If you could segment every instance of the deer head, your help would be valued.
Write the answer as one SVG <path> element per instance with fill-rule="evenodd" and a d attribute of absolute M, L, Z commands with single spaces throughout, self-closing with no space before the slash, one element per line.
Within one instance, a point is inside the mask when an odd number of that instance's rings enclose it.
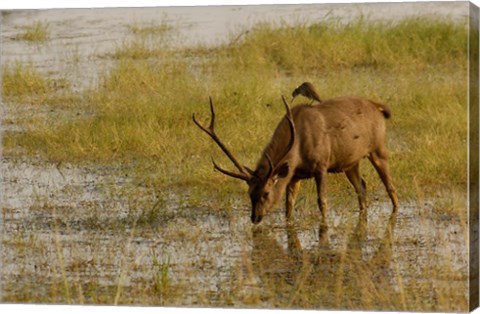
<path fill-rule="evenodd" d="M 286 109 L 286 114 L 284 119 L 288 125 L 289 133 L 290 131 L 289 141 L 282 152 L 275 156 L 270 156 L 268 153 L 264 152 L 255 171 L 241 164 L 225 146 L 216 134 L 214 129 L 215 115 L 213 103 L 211 97 L 209 98 L 211 115 L 210 123 L 208 127 L 202 126 L 197 120 L 194 113 L 192 117 L 195 124 L 203 131 L 210 136 L 228 157 L 239 171 L 235 172 L 226 170 L 217 165 L 213 159 L 212 160 L 215 169 L 228 176 L 245 181 L 249 187 L 248 191 L 252 205 L 252 211 L 251 218 L 252 222 L 256 224 L 260 222 L 265 214 L 275 205 L 282 195 L 288 180 L 291 170 L 288 162 L 285 158 L 291 150 L 294 144 L 295 138 L 295 128 L 291 111 L 287 102 L 282 95 L 282 99 Z M 286 139 L 272 139 L 272 141 L 282 142 Z M 272 157 L 276 162 L 272 162 Z"/>

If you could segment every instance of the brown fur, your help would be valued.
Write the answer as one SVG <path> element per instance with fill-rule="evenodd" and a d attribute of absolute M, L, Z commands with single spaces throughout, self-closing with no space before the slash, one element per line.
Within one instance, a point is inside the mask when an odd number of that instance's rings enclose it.
<path fill-rule="evenodd" d="M 269 178 L 263 178 L 264 184 L 262 192 L 268 191 L 272 199 L 261 202 L 252 215 L 252 220 L 258 221 L 274 204 L 281 198 L 283 191 L 287 191 L 286 204 L 286 217 L 290 218 L 301 179 L 315 178 L 317 184 L 318 204 L 323 216 L 327 216 L 326 185 L 326 173 L 331 172 L 344 172 L 358 194 L 360 209 L 364 209 L 366 205 L 366 185 L 359 172 L 359 161 L 365 157 L 369 159 L 379 174 L 389 194 L 395 211 L 398 206 L 398 202 L 389 172 L 387 160 L 387 150 L 385 144 L 385 119 L 391 115 L 388 107 L 370 100 L 356 97 L 342 97 L 324 101 L 319 105 L 312 106 L 306 105 L 300 105 L 292 108 L 292 112 L 296 133 L 295 145 L 283 160 L 273 160 L 273 165 L 287 164 L 289 169 L 288 174 L 276 182 L 274 186 L 268 184 Z M 266 156 L 277 156 L 283 150 L 290 135 L 285 118 L 279 124 L 257 165 L 257 170 L 268 168 Z"/>
<path fill-rule="evenodd" d="M 366 208 L 366 184 L 359 172 L 359 162 L 366 156 L 375 168 L 384 184 L 392 202 L 394 213 L 397 209 L 398 202 L 389 171 L 385 142 L 386 132 L 385 118 L 390 117 L 391 113 L 387 106 L 367 99 L 355 97 L 341 97 L 324 101 L 317 105 L 299 105 L 290 110 L 286 102 L 287 114 L 279 123 L 268 146 L 266 146 L 254 172 L 241 165 L 235 159 L 231 158 L 242 174 L 237 174 L 221 169 L 215 163 L 215 168 L 228 175 L 245 180 L 249 187 L 249 193 L 252 204 L 252 223 L 259 223 L 264 215 L 274 207 L 286 192 L 286 218 L 290 219 L 301 180 L 311 178 L 316 180 L 318 204 L 324 220 L 327 216 L 326 182 L 328 172 L 344 172 L 356 191 L 361 211 Z M 222 148 L 227 155 L 232 154 L 227 150 Z M 214 141 L 220 143 L 215 134 Z M 213 133 L 213 123 L 211 129 Z"/>

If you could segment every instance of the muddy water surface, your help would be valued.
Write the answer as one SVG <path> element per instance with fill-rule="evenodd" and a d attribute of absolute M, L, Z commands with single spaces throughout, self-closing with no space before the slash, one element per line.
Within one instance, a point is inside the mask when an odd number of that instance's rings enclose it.
<path fill-rule="evenodd" d="M 111 177 L 106 169 L 84 169 L 67 166 L 60 168 L 54 165 L 5 162 L 4 166 L 3 241 L 3 269 L 4 297 L 6 301 L 78 303 L 115 303 L 117 294 L 121 303 L 147 304 L 259 306 L 306 307 L 332 308 L 337 307 L 358 308 L 364 301 L 361 291 L 364 283 L 374 285 L 374 289 L 389 289 L 391 296 L 400 298 L 402 286 L 432 287 L 443 283 L 453 293 L 464 294 L 467 268 L 466 226 L 457 218 L 435 214 L 432 203 L 402 207 L 397 215 L 392 215 L 389 204 L 371 207 L 366 215 L 361 215 L 353 209 L 341 208 L 331 210 L 328 230 L 319 226 L 317 212 L 313 208 L 297 213 L 294 223 L 286 225 L 281 210 L 272 213 L 260 227 L 251 227 L 246 204 L 235 210 L 225 209 L 214 211 L 208 208 L 189 208 L 185 206 L 186 195 L 149 195 L 138 186 L 136 194 L 143 199 L 132 199 L 131 195 L 121 195 L 121 186 L 131 184 L 127 178 Z M 323 292 L 305 304 L 301 289 L 316 289 Z M 339 282 L 348 281 L 346 287 L 354 290 L 347 299 L 341 298 Z M 149 220 L 143 221 L 128 218 L 142 210 Z M 142 296 L 138 290 L 158 289 L 158 293 Z M 426 287 L 423 297 L 435 298 Z M 160 206 L 155 216 L 150 214 L 154 206 Z M 378 309 L 380 305 L 372 299 L 371 308 Z M 437 273 L 437 267 L 449 273 Z"/>
<path fill-rule="evenodd" d="M 237 208 L 212 209 L 207 206 L 190 207 L 188 191 L 152 191 L 124 176 L 121 168 L 93 167 L 47 163 L 33 158 L 13 159 L 4 155 L 2 165 L 2 299 L 7 302 L 72 303 L 113 303 L 238 306 L 397 309 L 465 309 L 463 304 L 449 304 L 437 291 L 446 291 L 457 299 L 467 298 L 467 232 L 465 221 L 453 215 L 438 215 L 435 201 L 403 205 L 398 214 L 392 217 L 390 206 L 377 201 L 365 215 L 359 215 L 354 208 L 331 208 L 328 231 L 319 226 L 314 203 L 298 213 L 291 226 L 285 223 L 280 209 L 271 214 L 262 226 L 253 228 L 249 220 L 247 198 L 239 200 Z M 375 19 L 386 18 L 396 19 L 413 14 L 433 14 L 458 16 L 463 7 L 454 3 L 411 5 L 374 5 L 259 6 L 253 7 L 172 8 L 21 11 L 2 14 L 2 66 L 16 62 L 29 62 L 52 77 L 66 77 L 78 91 L 98 83 L 99 74 L 108 70 L 112 62 L 102 57 L 131 36 L 127 25 L 161 20 L 176 25 L 178 45 L 214 44 L 228 39 L 232 32 L 248 28 L 258 22 L 282 19 L 289 23 L 317 21 L 326 17 L 346 20 L 365 14 Z M 52 36 L 45 44 L 37 45 L 15 40 L 15 35 L 33 20 L 48 21 Z M 4 104 L 5 118 L 49 113 Z M 13 124 L 3 128 L 13 132 L 21 131 Z"/>

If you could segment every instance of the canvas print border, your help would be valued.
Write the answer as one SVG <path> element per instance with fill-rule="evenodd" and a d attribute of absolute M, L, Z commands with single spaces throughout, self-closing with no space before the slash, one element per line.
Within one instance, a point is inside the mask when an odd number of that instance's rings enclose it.
<path fill-rule="evenodd" d="M 470 4 L 469 33 L 469 75 L 470 87 L 469 91 L 470 143 L 469 171 L 470 183 L 469 189 L 470 201 L 470 224 L 469 228 L 470 246 L 470 310 L 473 311 L 479 304 L 479 247 L 478 237 L 479 211 L 479 155 L 479 82 L 479 8 L 473 4 Z"/>
<path fill-rule="evenodd" d="M 2 278 L 7 278 L 5 268 L 22 284 L 16 293 L 26 302 L 41 300 L 26 279 L 34 270 L 44 274 L 47 267 L 58 278 L 49 284 L 49 303 L 133 304 L 135 299 L 122 299 L 143 284 L 148 291 L 142 305 L 190 305 L 178 302 L 181 291 L 188 291 L 186 277 L 196 278 L 208 288 L 189 297 L 194 304 L 218 306 L 215 297 L 235 300 L 225 306 L 296 308 L 303 297 L 307 308 L 322 309 L 315 301 L 322 293 L 307 295 L 318 286 L 313 283 L 329 277 L 360 282 L 376 278 L 372 263 L 392 263 L 392 267 L 380 265 L 392 284 L 380 283 L 359 292 L 367 294 L 363 307 L 351 309 L 378 309 L 368 294 L 386 287 L 400 290 L 391 293 L 407 299 L 398 303 L 399 309 L 411 309 L 409 301 L 424 306 L 420 299 L 405 295 L 402 289 L 405 266 L 396 262 L 401 236 L 413 243 L 413 250 L 431 262 L 451 244 L 457 251 L 462 245 L 458 233 L 468 232 L 463 251 L 443 256 L 452 261 L 441 280 L 468 278 L 468 309 L 478 308 L 478 132 L 478 7 L 468 5 L 466 69 L 465 84 L 447 85 L 435 92 L 452 101 L 447 109 L 453 118 L 462 103 L 461 89 L 468 94 L 465 116 L 458 112 L 466 127 L 466 158 L 455 155 L 455 162 L 465 162 L 466 176 L 451 172 L 453 185 L 465 179 L 468 216 L 456 215 L 463 196 L 454 192 L 448 202 L 448 184 L 438 185 L 436 193 L 427 192 L 422 186 L 429 183 L 420 173 L 435 169 L 447 183 L 449 169 L 421 164 L 410 183 L 419 206 L 401 202 L 408 198 L 401 172 L 411 174 L 402 159 L 415 157 L 408 146 L 423 136 L 409 138 L 404 109 L 411 109 L 397 93 L 416 88 L 406 73 L 419 71 L 419 85 L 428 90 L 430 84 L 443 84 L 444 78 L 434 75 L 421 77 L 438 62 L 448 70 L 452 63 L 439 53 L 430 58 L 415 53 L 416 67 L 395 67 L 393 60 L 381 56 L 367 39 L 373 36 L 385 47 L 381 37 L 366 19 L 352 26 L 364 27 L 371 33 L 343 34 L 341 24 L 303 25 L 302 36 L 319 36 L 328 50 L 328 30 L 334 29 L 349 52 L 360 53 L 353 42 L 364 35 L 371 56 L 353 62 L 340 50 L 321 59 L 314 59 L 305 47 L 316 43 L 299 40 L 293 44 L 308 62 L 268 43 L 272 38 L 283 45 L 296 29 L 284 21 L 278 24 L 280 31 L 264 23 L 240 30 L 212 46 L 193 45 L 172 53 L 175 32 L 185 25 L 137 21 L 128 25 L 128 39 L 117 41 L 113 49 L 85 56 L 79 46 L 62 55 L 66 64 L 43 73 L 55 57 L 40 66 L 25 59 L 14 64 L 2 62 L 2 182 L 10 184 L 1 188 L 2 208 L 2 251 L 24 247 L 32 262 L 11 263 L 19 257 L 2 255 Z M 387 141 L 393 178 L 401 205 L 411 212 L 408 217 L 389 215 L 397 205 L 391 184 L 375 172 L 375 158 L 361 162 L 360 185 L 334 174 L 328 174 L 328 193 L 320 193 L 322 186 L 312 180 L 302 185 L 296 205 L 288 211 L 290 193 L 287 187 L 286 215 L 282 206 L 258 209 L 251 177 L 262 172 L 261 166 L 253 169 L 263 148 L 268 152 L 269 141 L 279 121 L 291 121 L 291 135 L 302 128 L 296 117 L 299 108 L 288 111 L 302 101 L 308 106 L 317 106 L 332 95 L 339 96 L 352 92 L 366 97 L 387 119 Z M 47 50 L 57 40 L 52 33 L 52 22 L 6 27 L 1 21 L 3 59 L 14 60 L 5 47 L 15 44 L 33 53 Z M 74 238 L 88 230 L 113 232 L 125 245 L 114 244 L 106 257 L 114 266 L 101 276 L 117 278 L 110 291 L 95 299 L 92 279 L 103 264 L 96 262 L 95 254 L 102 254 L 102 240 L 86 236 L 94 244 L 85 249 Z M 87 58 L 96 59 L 95 82 L 86 83 L 91 93 L 70 93 L 80 86 L 61 73 L 79 71 L 71 64 L 84 62 Z M 190 119 L 193 113 L 199 126 L 207 128 L 209 119 L 209 101 L 215 109 L 219 137 L 248 168 L 222 152 Z M 418 232 L 413 221 L 417 218 L 420 226 L 429 224 L 429 215 L 440 208 L 443 215 L 435 233 L 439 242 L 429 247 L 431 239 L 422 234 L 416 238 L 404 234 L 406 225 L 413 232 Z M 292 170 L 281 165 L 296 143 L 285 141 L 289 150 L 277 160 L 268 155 L 263 159 L 275 185 Z M 22 179 L 22 171 L 39 178 L 46 172 L 56 173 L 30 192 L 12 190 Z M 454 127 L 431 111 L 421 111 L 426 97 L 419 89 L 411 99 L 420 109 L 417 113 L 432 117 L 432 128 L 436 122 Z M 17 74 L 37 76 L 40 91 L 13 89 L 22 78 Z M 231 289 L 229 298 L 207 278 L 216 268 Z M 447 291 L 458 292 L 460 288 L 443 288 L 435 290 L 438 309 L 448 308 Z M 1 281 L 0 299 L 15 302 L 12 280 Z M 360 210 L 367 204 L 372 208 L 364 221 L 341 207 Z M 35 200 L 24 211 L 15 205 L 15 194 Z M 216 242 L 230 231 L 234 245 L 230 250 Z M 81 189 L 104 194 L 102 199 L 81 199 Z M 293 285 L 292 302 L 275 302 L 275 295 L 282 296 Z M 322 206 L 332 208 L 327 217 L 328 229 L 321 224 Z M 349 308 L 347 298 L 337 296 L 334 308 Z M 179 261 L 176 251 L 183 246 L 178 239 L 191 254 Z M 388 64 L 404 77 L 400 79 L 389 79 Z M 463 258 L 468 260 L 468 269 L 464 275 L 457 272 Z M 468 230 L 456 229 L 457 219 L 468 221 Z M 53 262 L 49 265 L 35 254 L 45 252 Z M 223 71 L 235 62 L 236 78 Z M 161 136 L 176 138 L 177 148 L 162 140 Z M 75 147 L 61 141 L 75 133 Z M 363 175 L 367 179 L 368 197 L 362 196 Z M 452 81 L 463 81 L 459 72 L 452 68 Z M 241 136 L 251 120 L 255 125 L 248 131 L 249 137 Z M 187 66 L 181 62 L 185 56 L 197 60 Z M 314 81 L 313 88 L 302 89 L 303 81 Z M 72 196 L 70 202 L 59 203 L 62 194 Z M 194 261 L 191 268 L 177 268 L 188 260 Z M 186 272 L 183 282 L 175 279 L 179 272 Z M 248 188 L 227 176 L 247 181 Z M 262 224 L 260 229 L 250 228 L 251 221 Z M 32 160 L 14 151 L 20 147 Z M 139 120 L 149 127 L 134 129 Z M 175 169 L 181 163 L 191 173 Z M 102 128 L 82 132 L 93 124 Z M 343 172 L 347 169 L 333 167 L 330 172 Z M 359 82 L 348 81 L 352 75 L 358 75 Z M 217 251 L 207 254 L 201 253 L 215 246 Z M 365 270 L 366 278 L 351 269 Z M 336 285 L 337 292 L 352 288 Z M 92 172 L 92 167 L 98 160 L 102 165 Z M 83 212 L 75 215 L 75 202 Z M 282 102 L 280 95 L 295 96 Z M 384 83 L 389 80 L 394 87 L 389 90 Z M 461 54 L 460 50 L 452 50 L 451 57 Z M 185 138 L 189 139 L 190 147 L 182 146 Z M 232 256 L 238 259 L 234 264 L 227 264 Z M 69 178 L 81 186 L 69 186 Z M 131 112 L 132 105 L 139 106 L 138 112 Z M 301 180 L 311 174 L 298 173 Z M 462 146 L 452 143 L 451 151 Z M 121 116 L 131 118 L 130 126 Z M 115 202 L 108 205 L 105 195 Z M 178 301 L 164 302 L 173 296 Z M 210 155 L 216 162 L 210 167 Z M 446 29 L 445 36 L 456 29 Z M 153 294 L 161 299 L 155 304 Z M 261 70 L 252 71 L 250 64 Z M 401 48 L 393 53 L 401 56 Z"/>

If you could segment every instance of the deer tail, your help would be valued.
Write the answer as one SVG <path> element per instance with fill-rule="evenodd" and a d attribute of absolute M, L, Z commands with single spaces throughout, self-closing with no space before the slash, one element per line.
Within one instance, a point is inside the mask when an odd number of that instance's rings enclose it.
<path fill-rule="evenodd" d="M 385 104 L 372 101 L 372 105 L 373 103 L 379 111 L 383 114 L 386 119 L 389 119 L 391 116 L 391 112 L 390 108 L 386 105 Z"/>

